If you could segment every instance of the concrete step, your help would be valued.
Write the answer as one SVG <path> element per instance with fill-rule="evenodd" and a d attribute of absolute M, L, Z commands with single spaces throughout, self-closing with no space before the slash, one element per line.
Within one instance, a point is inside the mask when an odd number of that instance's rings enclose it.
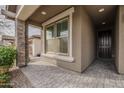
<path fill-rule="evenodd" d="M 30 60 L 30 62 L 42 61 L 42 58 L 40 57 L 31 57 Z"/>

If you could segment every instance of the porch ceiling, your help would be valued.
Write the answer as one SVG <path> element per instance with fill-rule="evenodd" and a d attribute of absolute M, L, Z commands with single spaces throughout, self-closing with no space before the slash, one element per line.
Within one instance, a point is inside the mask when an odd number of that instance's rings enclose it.
<path fill-rule="evenodd" d="M 95 25 L 96 26 L 103 26 L 103 24 L 101 23 L 105 22 L 106 26 L 112 25 L 114 22 L 115 15 L 116 13 L 115 14 L 116 10 L 115 12 L 117 6 L 111 5 L 87 5 L 83 7 L 85 8 L 85 9 L 93 21 L 93 22 Z M 44 22 L 50 18 L 69 8 L 70 7 L 72 6 L 69 5 L 44 5 L 40 6 L 30 17 L 29 20 L 36 22 L 40 24 Z M 100 9 L 103 8 L 104 8 L 104 11 L 103 12 L 99 12 L 99 8 Z M 44 15 L 40 12 L 45 12 L 46 14 Z"/>
<path fill-rule="evenodd" d="M 72 6 L 68 5 L 42 5 L 44 6 L 40 6 L 30 17 L 29 20 L 32 21 L 39 23 L 39 24 L 43 22 L 56 15 L 69 8 L 70 7 Z M 44 12 L 47 14 L 44 15 L 40 12 Z"/>
<path fill-rule="evenodd" d="M 114 23 L 114 20 L 116 12 L 116 7 L 118 6 L 112 5 L 88 5 L 84 6 L 84 7 L 89 15 L 93 21 L 93 22 L 95 25 L 95 26 L 99 27 L 97 26 L 102 26 L 103 24 L 102 25 L 103 21 L 106 25 L 110 25 Z M 100 9 L 105 9 L 101 12 L 99 12 Z"/>

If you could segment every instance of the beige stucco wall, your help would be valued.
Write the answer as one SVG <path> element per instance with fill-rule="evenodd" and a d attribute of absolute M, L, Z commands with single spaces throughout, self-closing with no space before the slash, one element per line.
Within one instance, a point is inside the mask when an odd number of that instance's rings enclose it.
<path fill-rule="evenodd" d="M 82 29 L 81 27 L 82 42 L 81 40 L 82 44 L 81 50 L 82 48 L 81 52 L 82 50 L 81 63 L 81 70 L 83 71 L 84 70 L 94 61 L 95 57 L 95 51 L 96 53 L 95 48 L 95 43 L 96 45 L 95 40 L 95 33 L 94 29 L 93 24 L 90 18 L 87 14 L 85 10 L 84 10 L 82 6 L 81 11 L 82 22 L 81 20 L 82 24 L 81 25 Z"/>
<path fill-rule="evenodd" d="M 116 28 L 116 63 L 117 69 L 120 74 L 124 74 L 124 6 L 119 6 L 119 11 L 118 9 L 119 12 L 116 21 L 117 19 L 117 22 L 116 25 L 117 23 Z"/>
<path fill-rule="evenodd" d="M 33 56 L 37 56 L 37 54 L 41 54 L 41 39 L 35 38 L 33 39 L 32 40 L 32 54 Z"/>

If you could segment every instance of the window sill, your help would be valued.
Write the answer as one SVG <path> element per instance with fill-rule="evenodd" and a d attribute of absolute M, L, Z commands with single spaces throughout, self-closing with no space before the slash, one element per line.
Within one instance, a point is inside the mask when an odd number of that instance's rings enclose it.
<path fill-rule="evenodd" d="M 52 54 L 42 54 L 42 56 L 55 59 L 68 62 L 73 62 L 74 60 L 74 58 L 69 56 L 64 56 Z"/>

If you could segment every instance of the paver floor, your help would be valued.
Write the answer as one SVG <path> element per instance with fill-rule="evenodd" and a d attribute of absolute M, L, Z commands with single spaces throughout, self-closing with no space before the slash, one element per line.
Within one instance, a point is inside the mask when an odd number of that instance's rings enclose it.
<path fill-rule="evenodd" d="M 21 69 L 21 70 L 24 74 L 29 80 L 31 83 L 33 87 L 42 88 L 76 88 L 103 88 L 108 87 L 106 88 L 117 87 L 124 87 L 124 75 L 121 75 L 117 74 L 115 67 L 113 62 L 105 62 L 96 60 L 96 61 L 87 68 L 83 73 L 79 73 L 65 69 L 58 67 L 54 65 L 50 64 L 46 62 L 41 62 L 43 61 L 28 63 L 30 64 L 26 67 Z"/>
<path fill-rule="evenodd" d="M 11 86 L 14 88 L 33 88 L 33 87 L 30 81 L 29 80 L 23 73 L 20 69 L 15 69 L 17 70 L 14 70 L 10 73 L 12 73 Z"/>

